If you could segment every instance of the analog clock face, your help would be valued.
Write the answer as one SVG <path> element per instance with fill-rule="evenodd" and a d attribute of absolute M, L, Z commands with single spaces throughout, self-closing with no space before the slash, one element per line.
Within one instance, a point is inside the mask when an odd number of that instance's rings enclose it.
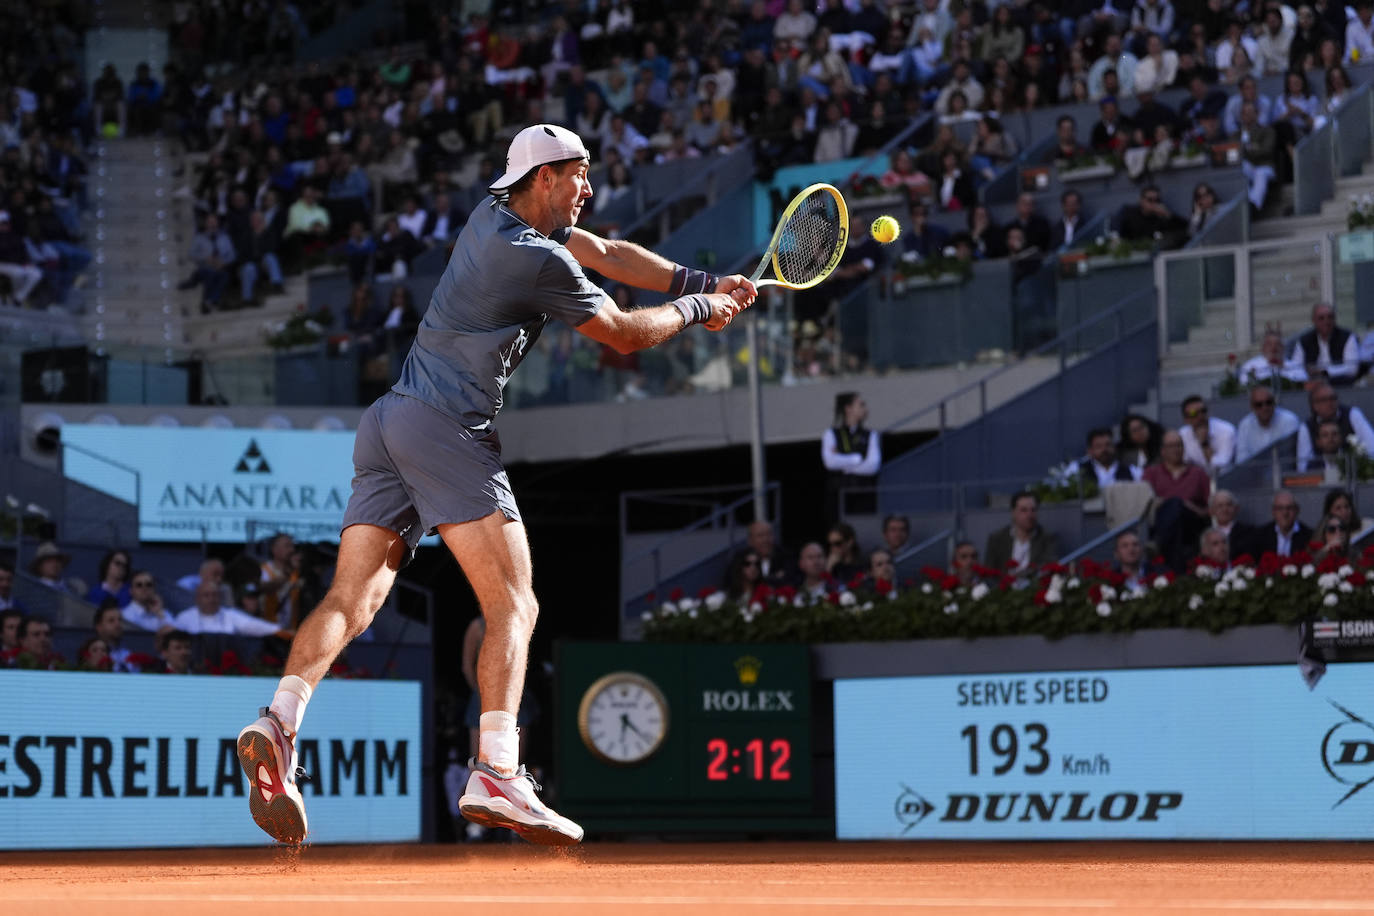
<path fill-rule="evenodd" d="M 668 705 L 662 693 L 653 682 L 640 675 L 629 672 L 616 672 L 603 677 L 591 685 L 583 696 L 578 715 L 579 732 L 584 743 L 595 756 L 610 764 L 629 765 L 641 762 L 657 751 L 666 738 L 668 725 Z"/>

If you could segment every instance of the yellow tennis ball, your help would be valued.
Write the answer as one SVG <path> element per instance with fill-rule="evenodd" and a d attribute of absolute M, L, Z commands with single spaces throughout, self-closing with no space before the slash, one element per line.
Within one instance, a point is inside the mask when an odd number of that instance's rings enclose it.
<path fill-rule="evenodd" d="M 870 230 L 872 237 L 880 243 L 887 244 L 896 240 L 900 233 L 900 226 L 897 220 L 889 215 L 882 215 L 875 219 L 871 225 Z"/>

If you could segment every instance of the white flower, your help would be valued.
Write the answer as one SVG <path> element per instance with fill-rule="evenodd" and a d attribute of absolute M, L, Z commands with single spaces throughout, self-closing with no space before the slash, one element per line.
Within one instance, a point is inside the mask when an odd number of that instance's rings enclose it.
<path fill-rule="evenodd" d="M 751 614 L 756 614 L 762 612 L 764 609 L 764 605 L 758 601 L 754 601 L 749 604 L 748 609 Z"/>
<path fill-rule="evenodd" d="M 1295 575 L 1299 572 L 1297 566 L 1292 564 L 1285 564 L 1281 570 L 1281 574 L 1286 577 Z"/>
<path fill-rule="evenodd" d="M 692 611 L 700 607 L 701 602 L 695 598 L 685 597 L 679 601 L 679 608 L 684 611 Z"/>
<path fill-rule="evenodd" d="M 862 611 L 867 611 L 872 610 L 874 606 L 874 602 L 870 601 L 866 601 L 859 609 Z"/>
<path fill-rule="evenodd" d="M 1076 577 L 1072 577 L 1067 581 L 1066 586 L 1070 590 L 1078 588 L 1081 584 L 1080 580 Z"/>
<path fill-rule="evenodd" d="M 708 595 L 704 600 L 704 604 L 707 609 L 711 611 L 719 610 L 724 604 L 726 600 L 726 594 L 722 591 L 716 591 Z"/>
<path fill-rule="evenodd" d="M 1048 588 L 1057 591 L 1062 591 L 1065 584 L 1065 578 L 1059 574 L 1054 574 L 1051 579 Z"/>
<path fill-rule="evenodd" d="M 839 604 L 844 607 L 852 607 L 858 603 L 855 595 L 849 591 L 843 591 L 839 597 Z"/>
<path fill-rule="evenodd" d="M 958 602 L 950 602 L 943 607 L 943 612 L 947 615 L 952 615 L 957 613 L 959 609 Z"/>
<path fill-rule="evenodd" d="M 1252 580 L 1256 577 L 1256 571 L 1251 567 L 1242 567 L 1241 572 L 1245 579 Z"/>
<path fill-rule="evenodd" d="M 797 608 L 801 608 L 806 606 L 807 600 L 806 594 L 798 593 L 793 600 L 793 606 Z"/>
<path fill-rule="evenodd" d="M 1204 602 L 1203 596 L 1195 594 L 1190 597 L 1188 604 L 1189 610 L 1195 611 L 1201 607 Z"/>
<path fill-rule="evenodd" d="M 1214 590 L 1215 594 L 1219 597 L 1225 595 L 1230 590 L 1230 586 L 1224 581 L 1216 583 Z"/>
<path fill-rule="evenodd" d="M 1052 587 L 1047 589 L 1045 596 L 1045 599 L 1048 604 L 1056 604 L 1062 602 L 1062 593 L 1058 590 Z"/>
<path fill-rule="evenodd" d="M 1117 597 L 1117 593 L 1115 588 L 1105 584 L 1101 586 L 1101 595 L 1104 600 L 1110 600 Z"/>
<path fill-rule="evenodd" d="M 983 598 L 990 592 L 990 588 L 983 582 L 978 582 L 972 587 L 970 594 L 972 600 L 977 601 Z"/>
<path fill-rule="evenodd" d="M 644 611 L 641 615 L 641 619 L 646 622 L 652 621 L 654 617 L 653 613 L 649 611 Z"/>
<path fill-rule="evenodd" d="M 1348 582 L 1342 581 L 1338 587 L 1338 591 L 1348 594 L 1353 592 L 1353 586 Z"/>
<path fill-rule="evenodd" d="M 1160 575 L 1155 578 L 1152 584 L 1154 588 L 1159 589 L 1168 587 L 1169 581 L 1167 577 L 1163 575 Z"/>
<path fill-rule="evenodd" d="M 898 592 L 895 588 L 886 595 L 889 601 L 895 601 L 898 597 Z"/>
<path fill-rule="evenodd" d="M 1243 578 L 1239 578 L 1231 583 L 1231 588 L 1236 591 L 1244 590 L 1248 587 L 1247 580 Z"/>
<path fill-rule="evenodd" d="M 1195 574 L 1198 578 L 1205 579 L 1211 579 L 1213 574 L 1213 569 L 1210 565 L 1203 563 L 1199 563 L 1195 570 Z"/>
<path fill-rule="evenodd" d="M 1328 591 L 1336 587 L 1341 582 L 1341 577 L 1334 573 L 1328 573 L 1318 576 L 1318 587 L 1324 591 Z"/>
<path fill-rule="evenodd" d="M 668 615 L 677 615 L 679 608 L 672 602 L 664 602 L 660 609 L 663 614 Z"/>
<path fill-rule="evenodd" d="M 696 608 L 689 608 L 687 614 L 689 618 L 694 619 L 698 617 L 698 612 Z"/>
<path fill-rule="evenodd" d="M 1327 607 L 1335 607 L 1339 602 L 1339 596 L 1334 593 L 1328 593 L 1324 598 L 1322 604 Z"/>
<path fill-rule="evenodd" d="M 1109 617 L 1112 612 L 1112 608 L 1110 604 L 1104 601 L 1097 604 L 1095 610 L 1099 617 Z"/>
<path fill-rule="evenodd" d="M 1353 569 L 1349 564 L 1345 564 L 1338 569 L 1336 574 L 1343 579 L 1352 575 Z"/>
<path fill-rule="evenodd" d="M 1302 578 L 1310 578 L 1315 572 L 1315 566 L 1309 563 L 1303 566 L 1300 571 Z"/>
<path fill-rule="evenodd" d="M 1274 581 L 1272 577 L 1267 577 L 1264 581 L 1265 588 L 1271 588 Z"/>
<path fill-rule="evenodd" d="M 931 583 L 927 582 L 922 584 L 921 589 L 922 593 L 927 594 L 931 594 L 933 591 L 933 587 Z"/>

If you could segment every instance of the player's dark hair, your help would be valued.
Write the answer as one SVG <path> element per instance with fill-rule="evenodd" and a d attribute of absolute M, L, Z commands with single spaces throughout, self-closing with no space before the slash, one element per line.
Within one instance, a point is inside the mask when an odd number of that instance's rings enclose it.
<path fill-rule="evenodd" d="M 543 164 L 533 167 L 507 189 L 506 194 L 508 200 L 529 190 L 533 185 L 540 168 L 546 165 L 555 170 L 560 176 L 564 174 L 569 166 L 575 163 L 579 164 L 588 161 L 582 157 L 576 157 Z"/>
<path fill-rule="evenodd" d="M 1086 445 L 1091 448 L 1093 441 L 1100 436 L 1112 437 L 1112 432 L 1109 428 L 1103 427 L 1096 427 L 1089 430 L 1086 437 Z"/>

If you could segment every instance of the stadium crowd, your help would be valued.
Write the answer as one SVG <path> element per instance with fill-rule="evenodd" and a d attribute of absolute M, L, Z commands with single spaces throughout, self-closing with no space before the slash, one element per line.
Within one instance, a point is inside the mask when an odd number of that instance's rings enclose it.
<path fill-rule="evenodd" d="M 41 586 L 82 600 L 93 610 L 91 633 L 69 659 L 53 646 L 53 621 L 37 611 L 30 611 L 14 593 L 15 566 L 0 562 L 0 667 L 167 673 L 248 673 L 248 667 L 236 657 L 226 663 L 221 652 L 229 644 L 219 637 L 263 638 L 261 654 L 250 662 L 262 668 L 280 667 L 299 622 L 321 598 L 330 569 L 315 549 L 297 544 L 289 534 L 277 533 L 266 544 L 264 558 L 245 553 L 228 562 L 207 557 L 196 570 L 171 582 L 161 583 L 153 571 L 135 566 L 130 550 L 108 550 L 93 571 L 95 585 L 67 574 L 73 557 L 52 540 L 38 544 L 26 571 Z M 133 651 L 122 643 L 126 632 L 150 634 L 157 654 Z M 164 593 L 180 596 L 185 606 L 178 611 L 168 606 Z"/>
<path fill-rule="evenodd" d="M 1294 145 L 1326 118 L 1351 89 L 1346 64 L 1362 60 L 1372 10 L 1362 1 L 1349 17 L 1341 4 L 1116 2 L 1004 3 L 759 0 L 712 4 L 666 3 L 652 17 L 627 0 L 576 4 L 473 5 L 429 15 L 410 7 L 375 56 L 297 64 L 293 50 L 335 14 L 314 3 L 226 11 L 210 3 L 177 3 L 172 28 L 174 62 L 148 92 L 162 105 L 161 124 L 202 156 L 186 187 L 202 229 L 191 250 L 206 310 L 257 301 L 294 272 L 325 262 L 347 267 L 371 334 L 391 292 L 427 250 L 441 249 L 422 269 L 437 273 L 448 245 L 480 199 L 515 129 L 545 119 L 578 130 L 594 153 L 593 226 L 620 224 L 636 194 L 636 172 L 678 159 L 712 157 L 750 140 L 763 176 L 782 166 L 875 154 L 927 112 L 937 118 L 933 135 L 913 134 L 891 151 L 877 190 L 905 197 L 910 218 L 899 252 L 856 246 L 849 260 L 852 284 L 832 284 L 816 320 L 801 315 L 794 328 L 797 374 L 827 374 L 863 368 L 834 340 L 832 301 L 883 268 L 935 259 L 1010 259 L 1016 278 L 1031 275 L 1051 252 L 1082 244 L 1095 204 L 1082 190 L 1063 190 L 1054 213 L 1034 195 L 1024 195 L 1004 220 L 980 201 L 981 187 L 1025 152 L 1007 124 L 1010 115 L 1096 102 L 1100 117 L 1090 125 L 1065 114 L 1045 161 L 1065 171 L 1105 164 L 1139 179 L 1139 199 L 1110 214 L 1093 234 L 1173 248 L 1204 230 L 1224 205 L 1207 181 L 1197 182 L 1188 208 L 1170 208 L 1153 181 L 1177 160 L 1216 156 L 1244 172 L 1255 212 L 1274 204 L 1273 186 L 1290 178 Z M 649 366 L 628 365 L 577 340 L 547 339 L 541 345 L 547 376 L 516 392 L 516 403 L 557 403 L 585 390 L 628 399 L 726 384 L 742 367 L 675 344 Z M 1282 79 L 1281 91 L 1262 94 L 1259 80 Z M 1165 105 L 1159 96 L 1170 89 L 1183 100 Z"/>

